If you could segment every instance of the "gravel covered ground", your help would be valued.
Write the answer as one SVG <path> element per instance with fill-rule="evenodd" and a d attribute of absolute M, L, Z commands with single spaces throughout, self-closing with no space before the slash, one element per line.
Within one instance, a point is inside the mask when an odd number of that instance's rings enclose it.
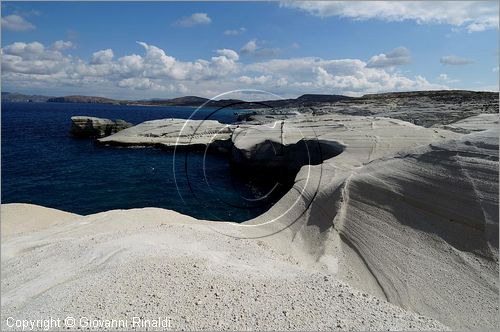
<path fill-rule="evenodd" d="M 133 317 L 140 317 L 145 320 L 169 317 L 169 328 L 177 330 L 211 330 L 215 329 L 248 330 L 383 330 L 447 329 L 444 325 L 432 319 L 404 310 L 385 301 L 354 289 L 328 272 L 306 268 L 293 258 L 276 252 L 260 240 L 236 239 L 220 234 L 215 228 L 170 211 L 159 209 L 141 209 L 125 211 L 114 211 L 83 217 L 63 213 L 32 205 L 8 204 L 2 206 L 2 224 L 7 231 L 2 232 L 2 329 L 8 329 L 6 318 L 22 319 L 59 318 L 74 317 L 77 321 L 73 329 L 86 328 L 91 324 L 99 330 L 107 320 L 126 320 L 128 324 L 125 329 L 145 329 L 139 325 L 133 326 Z M 22 233 L 10 234 L 8 225 L 15 222 L 14 217 L 26 225 L 47 213 L 60 222 L 38 231 L 29 231 L 26 226 Z M 60 329 L 68 328 L 61 323 Z"/>

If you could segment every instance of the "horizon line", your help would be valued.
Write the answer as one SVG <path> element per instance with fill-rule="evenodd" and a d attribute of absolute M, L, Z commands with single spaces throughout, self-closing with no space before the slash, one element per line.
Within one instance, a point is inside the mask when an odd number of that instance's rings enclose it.
<path fill-rule="evenodd" d="M 209 100 L 212 98 L 203 97 L 193 94 L 182 95 L 174 97 L 158 97 L 144 98 L 126 99 L 97 95 L 75 94 L 59 95 L 51 95 L 32 93 L 1 91 L 2 94 L 16 94 L 28 96 L 38 96 L 52 98 L 77 97 L 92 97 L 101 98 L 119 101 L 138 101 L 145 100 L 143 101 L 160 100 L 168 100 L 189 97 L 203 98 Z M 361 98 L 365 96 L 372 95 L 387 94 L 404 93 L 427 92 L 457 92 L 500 93 L 500 90 L 480 90 L 458 89 L 438 89 L 434 90 L 416 90 L 394 91 L 386 91 L 365 93 L 359 96 L 351 96 L 342 94 L 330 93 L 332 94 L 318 93 L 307 93 L 289 98 L 282 98 L 285 99 L 297 99 L 303 96 L 309 95 L 326 96 L 342 96 L 352 98 Z M 246 100 L 238 99 L 244 101 Z"/>

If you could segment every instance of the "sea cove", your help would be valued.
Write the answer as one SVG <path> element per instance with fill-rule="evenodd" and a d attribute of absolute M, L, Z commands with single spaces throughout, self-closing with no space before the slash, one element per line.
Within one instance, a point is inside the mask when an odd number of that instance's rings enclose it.
<path fill-rule="evenodd" d="M 40 2 L 2 1 L 1 97 L 0 330 L 115 331 L 401 331 L 498 330 L 500 326 L 499 303 L 499 1 L 258 1 Z"/>
<path fill-rule="evenodd" d="M 227 176 L 232 173 L 227 158 L 211 154 L 195 153 L 178 153 L 174 161 L 174 153 L 153 148 L 143 149 L 117 149 L 97 146 L 92 139 L 80 139 L 70 136 L 71 116 L 84 115 L 115 119 L 123 119 L 134 124 L 149 120 L 164 118 L 188 119 L 194 112 L 193 119 L 204 119 L 215 110 L 189 107 L 160 107 L 65 103 L 4 103 L 2 105 L 2 203 L 19 202 L 42 205 L 83 215 L 115 209 L 125 209 L 147 207 L 158 207 L 175 210 L 198 218 L 210 220 L 247 220 L 257 216 L 270 207 L 272 201 L 260 202 L 263 204 L 247 204 L 243 197 L 254 197 L 259 195 L 259 185 L 237 176 Z M 210 119 L 228 123 L 233 122 L 236 118 L 232 109 L 221 109 Z M 186 166 L 189 173 L 189 184 L 186 175 Z M 213 190 L 217 190 L 218 194 L 213 196 Z"/>

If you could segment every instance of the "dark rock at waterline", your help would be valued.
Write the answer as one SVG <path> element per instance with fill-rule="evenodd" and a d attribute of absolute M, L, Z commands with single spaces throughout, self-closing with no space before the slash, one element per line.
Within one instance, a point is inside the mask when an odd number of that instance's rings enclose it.
<path fill-rule="evenodd" d="M 239 113 L 235 112 L 234 115 L 236 115 L 236 122 L 244 122 L 251 121 L 253 116 L 257 115 L 259 113 L 255 112 L 249 112 Z"/>
<path fill-rule="evenodd" d="M 108 136 L 127 128 L 128 128 L 134 125 L 123 120 L 118 119 L 115 121 L 109 119 L 99 118 L 87 116 L 74 116 L 70 118 L 72 123 L 71 128 L 71 134 L 76 137 L 89 138 L 98 138 Z"/>

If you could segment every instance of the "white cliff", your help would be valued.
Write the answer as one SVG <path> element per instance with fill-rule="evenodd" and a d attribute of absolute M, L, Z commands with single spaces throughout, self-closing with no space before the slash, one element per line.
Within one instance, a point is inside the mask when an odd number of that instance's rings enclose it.
<path fill-rule="evenodd" d="M 89 315 L 115 314 L 129 311 L 145 315 L 171 312 L 177 319 L 177 328 L 194 329 L 437 329 L 498 328 L 498 132 L 490 122 L 498 121 L 497 117 L 488 118 L 487 123 L 467 120 L 467 134 L 442 128 L 426 128 L 396 119 L 368 116 L 322 115 L 318 116 L 300 116 L 259 125 L 245 124 L 230 126 L 214 122 L 171 120 L 149 121 L 100 140 L 103 145 L 155 145 L 169 148 L 216 145 L 230 155 L 237 164 L 279 170 L 297 171 L 293 188 L 266 213 L 242 224 L 199 221 L 172 211 L 152 208 L 105 212 L 88 216 L 60 215 L 57 222 L 31 229 L 26 226 L 53 211 L 34 206 L 2 205 L 2 315 L 31 316 L 82 310 Z M 19 220 L 23 220 L 23 231 L 14 231 Z"/>

